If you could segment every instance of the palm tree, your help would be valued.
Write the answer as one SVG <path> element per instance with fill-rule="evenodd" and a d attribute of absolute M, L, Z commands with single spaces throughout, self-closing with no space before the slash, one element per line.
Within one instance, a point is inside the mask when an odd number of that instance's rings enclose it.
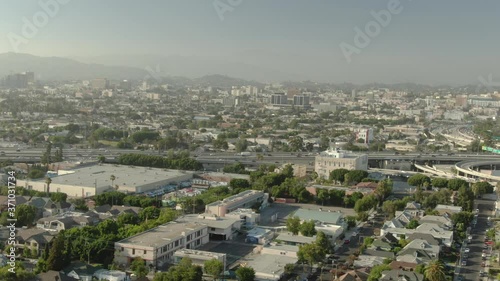
<path fill-rule="evenodd" d="M 112 176 L 111 174 L 110 179 L 112 182 L 111 186 L 113 187 L 114 183 L 114 182 L 116 178 L 113 174 Z"/>
<path fill-rule="evenodd" d="M 50 185 L 52 181 L 50 177 L 46 177 L 45 182 L 47 186 L 47 196 L 49 196 L 50 189 Z"/>
<path fill-rule="evenodd" d="M 437 260 L 432 260 L 425 268 L 424 275 L 427 280 L 432 281 L 445 281 L 446 279 L 445 271 L 444 269 L 444 265 L 441 261 Z"/>

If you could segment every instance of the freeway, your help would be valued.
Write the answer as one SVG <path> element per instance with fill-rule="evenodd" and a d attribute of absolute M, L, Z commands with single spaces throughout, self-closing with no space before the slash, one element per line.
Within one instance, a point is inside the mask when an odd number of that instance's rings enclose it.
<path fill-rule="evenodd" d="M 316 153 L 309 153 L 305 152 L 299 153 L 282 152 L 260 153 L 253 153 L 248 156 L 240 156 L 233 152 L 205 152 L 201 153 L 192 153 L 192 156 L 204 164 L 225 164 L 237 161 L 245 164 L 256 165 L 255 163 L 272 163 L 276 164 L 293 162 L 299 164 L 304 164 L 309 166 L 313 166 Z M 408 153 L 404 154 L 397 154 L 391 151 L 385 151 L 381 152 L 367 152 L 369 160 L 415 161 L 419 162 L 432 161 L 454 161 L 459 162 L 464 160 L 464 158 L 477 161 L 500 160 L 500 155 L 494 155 L 485 153 L 481 154 L 468 153 L 452 154 L 442 154 L 438 153 L 432 154 Z M 66 160 L 71 160 L 75 161 L 84 160 L 95 160 L 97 156 L 102 155 L 109 159 L 114 159 L 118 157 L 122 154 L 131 153 L 136 153 L 152 155 L 165 155 L 165 152 L 160 152 L 156 150 L 144 150 L 124 149 L 110 148 L 104 149 L 63 149 L 63 154 Z M 20 148 L 18 152 L 16 148 L 8 147 L 10 148 L 0 148 L 0 160 L 10 159 L 27 160 L 35 161 L 40 159 L 46 148 Z"/>

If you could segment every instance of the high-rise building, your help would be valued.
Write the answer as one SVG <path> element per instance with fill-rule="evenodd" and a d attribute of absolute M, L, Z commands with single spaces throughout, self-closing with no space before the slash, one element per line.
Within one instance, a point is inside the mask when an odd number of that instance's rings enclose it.
<path fill-rule="evenodd" d="M 35 76 L 34 72 L 25 72 L 23 73 L 26 77 L 27 83 L 30 84 L 35 82 Z"/>
<path fill-rule="evenodd" d="M 283 93 L 276 93 L 271 96 L 271 104 L 274 105 L 279 106 L 288 105 L 288 96 Z"/>
<path fill-rule="evenodd" d="M 310 97 L 306 95 L 295 95 L 293 98 L 293 104 L 294 106 L 305 107 L 309 107 L 310 105 Z"/>
<path fill-rule="evenodd" d="M 27 81 L 26 77 L 22 74 L 18 74 L 12 74 L 7 76 L 5 82 L 6 86 L 10 88 L 26 88 L 27 86 Z"/>

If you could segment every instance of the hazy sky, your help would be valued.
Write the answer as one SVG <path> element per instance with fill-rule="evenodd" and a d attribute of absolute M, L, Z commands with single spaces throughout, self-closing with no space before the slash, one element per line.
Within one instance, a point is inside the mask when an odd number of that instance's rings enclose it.
<path fill-rule="evenodd" d="M 477 82 L 477 77 L 492 73 L 494 77 L 500 77 L 500 15 L 500 0 L 475 1 L 455 0 L 436 1 L 432 0 L 400 0 L 399 13 L 392 13 L 390 22 L 363 47 L 354 43 L 355 27 L 364 30 L 366 25 L 375 20 L 370 11 L 388 10 L 388 4 L 396 0 L 335 1 L 319 0 L 150 0 L 146 1 L 116 0 L 59 0 L 68 4 L 59 4 L 59 10 L 30 38 L 20 44 L 17 51 L 44 56 L 87 57 L 106 55 L 175 55 L 209 57 L 288 70 L 314 80 L 334 82 L 416 82 L 432 84 Z M 39 3 L 54 2 L 58 0 L 25 1 L 5 0 L 0 2 L 0 53 L 15 51 L 8 38 L 14 35 L 23 36 L 23 17 L 33 23 L 33 16 L 44 12 Z M 339 46 L 343 42 L 357 48 L 357 53 L 352 54 L 350 63 Z M 222 6 L 236 4 L 223 14 L 217 12 L 214 3 Z"/>

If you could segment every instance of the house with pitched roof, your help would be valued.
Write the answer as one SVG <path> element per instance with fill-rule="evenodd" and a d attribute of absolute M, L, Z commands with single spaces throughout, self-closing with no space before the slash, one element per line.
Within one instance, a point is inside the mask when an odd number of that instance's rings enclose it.
<path fill-rule="evenodd" d="M 382 277 L 378 280 L 381 281 L 423 281 L 425 277 L 421 274 L 411 271 L 394 270 L 390 270 L 388 271 L 383 271 L 382 273 Z"/>
<path fill-rule="evenodd" d="M 364 281 L 368 280 L 369 273 L 357 270 L 350 270 L 346 272 L 338 277 L 335 278 L 334 281 Z M 322 279 L 325 280 L 327 279 Z"/>
<path fill-rule="evenodd" d="M 439 259 L 439 256 L 441 247 L 438 245 L 432 245 L 424 240 L 418 239 L 412 241 L 408 244 L 400 251 L 398 252 L 396 260 L 402 262 L 421 264 L 426 264 L 430 261 L 435 259 Z"/>
<path fill-rule="evenodd" d="M 94 215 L 87 215 L 82 213 L 68 212 L 59 215 L 42 218 L 38 220 L 36 224 L 37 228 L 44 229 L 50 231 L 57 231 L 66 230 L 75 227 L 80 227 L 97 225 L 100 221 L 100 219 Z"/>
<path fill-rule="evenodd" d="M 42 229 L 34 228 L 29 229 L 19 229 L 16 236 L 16 247 L 21 248 L 27 247 L 30 249 L 35 249 L 39 255 L 44 248 L 45 250 L 46 245 L 50 245 L 50 244 L 54 237 L 54 234 L 48 231 Z"/>
<path fill-rule="evenodd" d="M 49 270 L 50 271 L 40 273 L 37 275 L 35 280 L 38 281 L 75 281 L 79 280 L 70 276 L 69 276 L 57 271 Z"/>

